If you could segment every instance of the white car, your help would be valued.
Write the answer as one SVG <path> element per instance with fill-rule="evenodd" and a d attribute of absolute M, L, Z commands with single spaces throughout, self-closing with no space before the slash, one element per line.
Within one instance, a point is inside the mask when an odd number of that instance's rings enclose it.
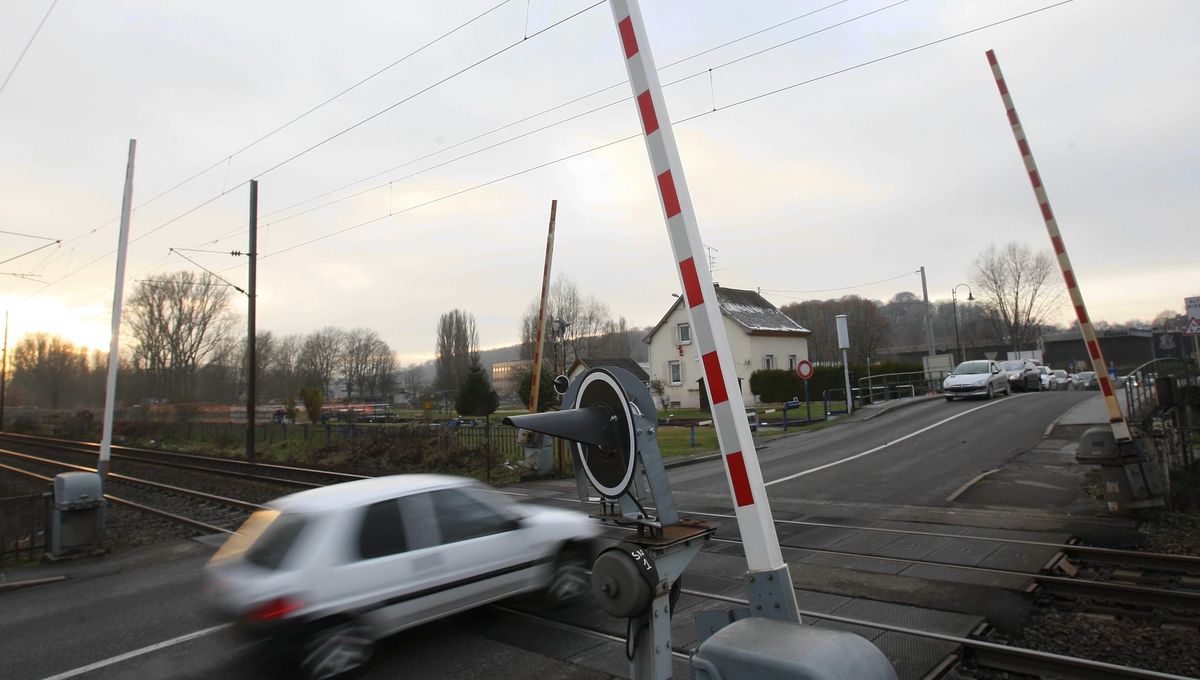
<path fill-rule="evenodd" d="M 973 360 L 960 363 L 944 381 L 943 386 L 944 395 L 947 401 L 952 401 L 958 397 L 981 396 L 991 399 L 997 394 L 1011 394 L 1011 388 L 1006 375 L 997 362 L 992 360 Z"/>
<path fill-rule="evenodd" d="M 578 512 L 517 503 L 473 480 L 437 475 L 399 475 L 345 483 L 296 493 L 271 502 L 268 509 L 254 513 L 212 558 L 206 568 L 206 591 L 217 609 L 233 619 L 252 640 L 272 643 L 258 647 L 291 655 L 305 678 L 334 678 L 360 668 L 368 660 L 375 642 L 388 634 L 519 593 L 541 591 L 550 604 L 564 604 L 587 592 L 599 524 Z"/>

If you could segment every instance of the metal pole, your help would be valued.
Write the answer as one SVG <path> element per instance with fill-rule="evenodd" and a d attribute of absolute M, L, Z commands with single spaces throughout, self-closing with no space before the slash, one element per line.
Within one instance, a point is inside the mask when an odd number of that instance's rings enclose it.
<path fill-rule="evenodd" d="M 933 329 L 932 316 L 930 302 L 927 290 L 925 267 L 921 265 L 920 271 L 925 309 L 925 314 L 928 339 L 928 355 L 933 356 L 936 354 Z"/>
<path fill-rule="evenodd" d="M 555 229 L 557 200 L 552 200 L 544 265 L 543 278 L 533 353 L 533 361 L 529 407 L 529 413 L 536 413 L 538 409 L 538 397 L 540 386 L 540 377 L 543 354 L 543 342 L 546 324 L 546 309 L 549 291 Z"/>
<path fill-rule="evenodd" d="M 102 438 L 97 468 L 103 490 L 111 454 L 112 429 L 115 406 L 115 393 L 119 359 L 119 344 L 121 313 L 129 229 L 132 207 L 133 179 L 136 144 L 136 140 L 131 139 L 129 145 L 126 176 L 125 180 L 119 231 L 116 269 L 111 320 L 111 330 L 106 387 L 104 420 L 102 426 Z"/>
<path fill-rule="evenodd" d="M 843 348 L 843 359 L 846 395 L 847 414 L 850 415 L 853 411 L 853 402 L 848 362 L 848 350 Z"/>
<path fill-rule="evenodd" d="M 3 428 L 6 390 L 6 382 L 7 376 L 6 372 L 7 364 L 7 346 L 9 317 L 9 313 L 6 309 L 3 345 L 3 356 L 0 360 L 0 432 Z"/>
<path fill-rule="evenodd" d="M 952 290 L 952 302 L 956 340 L 956 346 L 958 353 L 957 361 L 961 362 L 965 360 L 964 358 L 959 330 L 956 299 L 956 288 Z"/>
<path fill-rule="evenodd" d="M 704 253 L 702 241 L 647 34 L 637 0 L 609 0 L 644 135 L 644 139 L 673 254 L 673 264 L 680 281 L 699 354 L 729 486 L 750 572 L 779 571 L 779 592 L 788 594 L 794 603 L 794 594 L 780 549 L 762 475 L 716 293 Z M 798 609 L 792 604 L 795 619 L 799 620 Z"/>
<path fill-rule="evenodd" d="M 256 461 L 255 450 L 256 372 L 256 277 L 258 186 L 257 180 L 250 180 L 249 234 L 248 255 L 249 260 L 248 289 L 247 380 L 248 378 L 247 401 L 246 455 L 251 463 Z"/>
<path fill-rule="evenodd" d="M 993 50 L 988 50 L 986 54 L 1004 104 L 1008 120 L 1018 146 L 1058 262 L 1089 353 L 1093 369 L 1097 375 L 1114 435 L 1118 442 L 1131 441 L 1130 431 L 1114 392 L 1097 336 L 1089 316 L 1060 232 L 1025 134 Z"/>

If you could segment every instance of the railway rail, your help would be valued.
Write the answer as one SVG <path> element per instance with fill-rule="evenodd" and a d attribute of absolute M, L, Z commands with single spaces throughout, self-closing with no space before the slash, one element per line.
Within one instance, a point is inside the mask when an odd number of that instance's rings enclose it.
<path fill-rule="evenodd" d="M 1200 615 L 1200 593 L 1183 589 L 1166 589 L 1134 584 L 1056 576 L 1045 572 L 1061 569 L 1063 564 L 1093 564 L 1150 570 L 1154 573 L 1190 575 L 1200 573 L 1200 557 L 1152 554 L 1134 551 L 1040 541 L 797 520 L 776 520 L 776 524 L 846 529 L 1054 548 L 1055 556 L 1038 572 L 1033 573 L 955 564 L 941 561 L 909 559 L 781 543 L 782 548 L 993 573 L 1028 578 L 1042 592 L 1059 597 L 1085 598 L 1129 606 L 1162 608 L 1193 616 Z M 925 637 L 958 644 L 977 665 L 998 670 L 1059 677 L 1115 678 L 1173 678 L 1177 676 L 1004 645 L 988 641 L 857 620 L 818 612 L 802 612 L 806 617 Z M 108 501 L 143 511 L 205 532 L 229 534 L 246 513 L 263 507 L 259 504 L 111 472 L 108 478 L 115 484 L 173 496 L 233 511 L 218 519 L 199 519 L 126 497 L 106 493 Z M 315 482 L 246 471 L 262 467 L 277 473 L 304 475 L 324 475 L 340 481 L 367 476 L 290 466 L 251 464 L 245 461 L 215 459 L 242 469 L 218 469 L 207 465 L 214 457 L 121 447 L 119 456 L 127 461 L 218 474 L 227 474 L 255 481 L 306 487 L 324 486 Z M 541 618 L 549 625 L 572 628 L 582 633 L 616 642 L 625 642 L 621 636 L 498 605 L 522 616 Z M 95 469 L 0 448 L 0 455 L 30 464 L 88 471 Z M 69 440 L 22 437 L 29 444 L 77 453 L 96 454 L 94 449 Z M 737 598 L 685 589 L 687 595 L 735 604 L 746 604 Z M 22 467 L 0 463 L 2 469 L 50 482 L 52 478 Z M 579 499 L 538 497 L 538 501 L 580 503 Z M 695 516 L 729 518 L 734 516 L 717 513 L 691 512 Z M 716 543 L 741 543 L 735 538 L 715 538 Z M 685 659 L 693 650 L 677 649 L 676 656 Z"/>

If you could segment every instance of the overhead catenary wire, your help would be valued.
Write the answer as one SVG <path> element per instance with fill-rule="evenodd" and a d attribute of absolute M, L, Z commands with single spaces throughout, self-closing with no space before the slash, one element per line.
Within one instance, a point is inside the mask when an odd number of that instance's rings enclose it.
<path fill-rule="evenodd" d="M 180 252 L 172 247 L 171 252 L 178 255 L 202 270 L 207 274 L 223 282 L 229 286 L 243 294 L 248 294 L 245 290 L 222 277 L 217 273 L 212 271 L 195 260 Z"/>
<path fill-rule="evenodd" d="M 604 3 L 606 0 L 598 0 L 592 4 L 540 29 L 522 40 L 516 41 L 497 51 L 433 83 L 389 106 L 324 139 L 254 175 L 256 179 L 276 170 L 391 110 L 495 58 L 530 39 L 545 33 L 567 22 Z M 248 178 L 233 187 L 224 190 L 180 214 L 130 240 L 131 244 L 176 222 L 248 183 Z M 80 272 L 109 257 L 116 250 L 110 250 L 101 256 L 51 282 L 51 286 Z M 222 159 L 202 172 L 206 172 L 226 162 Z M 96 227 L 88 233 L 93 233 L 101 227 Z M 142 203 L 138 207 L 143 207 L 147 203 Z"/>
<path fill-rule="evenodd" d="M 1062 0 L 1055 3 L 911 47 L 765 92 L 761 93 L 709 110 L 673 121 L 672 124 L 681 124 L 791 90 L 801 86 L 817 82 L 968 35 L 1030 16 L 1068 4 L 1074 0 Z M 486 181 L 362 222 L 262 255 L 261 260 L 290 251 L 379 222 L 392 216 L 437 203 L 503 181 L 618 144 L 642 136 L 640 132 L 607 142 Z"/>
<path fill-rule="evenodd" d="M 361 86 L 488 15 L 513 0 L 504 0 L 432 39 L 380 69 L 311 107 L 305 111 L 209 165 L 135 206 L 135 211 L 153 203 L 165 196 L 183 187 L 221 165 L 227 165 L 226 179 L 223 183 L 223 196 L 228 179 L 228 168 L 235 157 L 247 151 L 314 113 Z M 117 221 L 115 217 L 67 241 L 85 237 Z"/>
<path fill-rule="evenodd" d="M 51 13 L 57 4 L 58 0 L 52 0 L 48 9 L 17 58 L 4 80 L 0 85 L 0 93 L 1 95 L 15 73 L 38 35 L 48 19 Z"/>
<path fill-rule="evenodd" d="M 270 217 L 387 174 L 498 132 L 626 84 L 628 81 L 621 81 L 527 116 L 454 144 L 319 194 L 303 199 L 283 208 L 267 213 L 266 217 Z M 462 160 L 631 100 L 631 96 L 626 95 L 618 99 L 438 163 L 413 173 L 389 180 L 388 184 L 409 179 L 457 161 Z M 908 2 L 908 0 L 899 1 L 858 15 L 715 66 L 709 69 L 667 82 L 664 87 L 673 86 L 707 73 L 711 83 L 712 71 L 854 22 Z M 660 71 L 795 21 L 835 7 L 848 0 L 839 1 L 788 19 L 678 60 L 658 69 Z M 264 227 L 274 225 L 377 190 L 386 185 L 379 184 L 306 209 L 283 218 L 266 223 Z M 205 243 L 215 243 L 245 233 L 244 225 Z M 713 111 L 717 109 L 714 96 Z"/>

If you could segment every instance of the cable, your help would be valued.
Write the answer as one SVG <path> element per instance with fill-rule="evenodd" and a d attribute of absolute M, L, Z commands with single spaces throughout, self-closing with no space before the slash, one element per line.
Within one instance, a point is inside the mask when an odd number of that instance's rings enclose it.
<path fill-rule="evenodd" d="M 175 191 L 223 164 L 231 163 L 232 159 L 303 119 L 364 84 L 491 13 L 513 0 L 504 0 L 499 3 L 437 37 L 325 100 L 320 103 L 208 166 L 171 186 L 136 206 L 134 210 L 140 209 Z M 82 238 L 95 233 L 99 229 L 116 222 L 118 218 L 113 218 L 72 239 Z"/>
<path fill-rule="evenodd" d="M 761 292 L 776 294 L 789 293 L 812 293 L 829 292 L 854 289 L 865 287 L 895 280 L 919 273 L 919 270 L 917 270 L 892 277 L 872 282 L 842 287 L 822 289 L 804 290 L 782 290 L 760 289 Z"/>
<path fill-rule="evenodd" d="M 0 85 L 0 93 L 1 95 L 9 82 L 19 66 L 27 52 L 57 4 L 58 0 L 53 0 L 50 6 L 23 49 L 5 79 Z"/>
<path fill-rule="evenodd" d="M 405 167 L 556 110 L 625 84 L 626 80 L 575 98 L 569 101 L 524 117 L 452 145 L 317 195 L 302 200 L 267 214 L 270 217 Z M 613 106 L 632 99 L 631 95 L 506 139 L 426 168 L 414 173 L 390 180 L 389 184 L 408 179 L 456 161 L 464 159 Z M 831 4 L 791 18 L 681 59 L 658 69 L 660 71 L 795 21 L 842 4 L 849 0 L 840 0 Z M 831 25 L 714 67 L 720 68 L 850 23 L 909 1 L 901 1 Z M 375 191 L 386 185 L 380 184 L 321 204 L 263 225 L 269 226 L 307 214 L 319 209 Z M 245 233 L 245 224 L 206 243 L 217 243 L 229 237 Z M 672 86 L 695 77 L 703 72 L 667 82 L 664 87 Z"/>
<path fill-rule="evenodd" d="M 983 30 L 1023 18 L 1073 2 L 1073 0 L 1063 0 L 1046 6 L 932 41 L 811 78 L 731 103 L 714 110 L 709 110 L 671 122 L 672 126 L 682 124 L 722 111 L 861 68 Z M 389 217 L 423 207 L 524 174 L 633 139 L 641 137 L 641 131 L 634 134 L 611 141 L 490 180 L 369 220 L 260 256 L 260 260 L 282 254 L 383 220 Z"/>
<path fill-rule="evenodd" d="M 357 128 L 362 125 L 464 73 L 495 58 L 533 38 L 562 24 L 604 3 L 607 0 L 599 0 L 593 4 L 543 28 L 522 40 L 516 41 L 406 97 L 299 152 L 255 175 L 254 179 L 258 179 Z"/>
<path fill-rule="evenodd" d="M 49 247 L 58 245 L 62 242 L 55 240 L 53 242 L 42 245 L 20 254 L 0 261 L 0 265 L 4 264 Z"/>
<path fill-rule="evenodd" d="M 178 255 L 202 270 L 207 274 L 223 282 L 230 287 L 245 295 L 249 294 L 243 289 L 222 277 L 216 273 L 205 267 L 193 259 L 187 256 L 175 249 L 171 249 L 172 252 Z"/>

